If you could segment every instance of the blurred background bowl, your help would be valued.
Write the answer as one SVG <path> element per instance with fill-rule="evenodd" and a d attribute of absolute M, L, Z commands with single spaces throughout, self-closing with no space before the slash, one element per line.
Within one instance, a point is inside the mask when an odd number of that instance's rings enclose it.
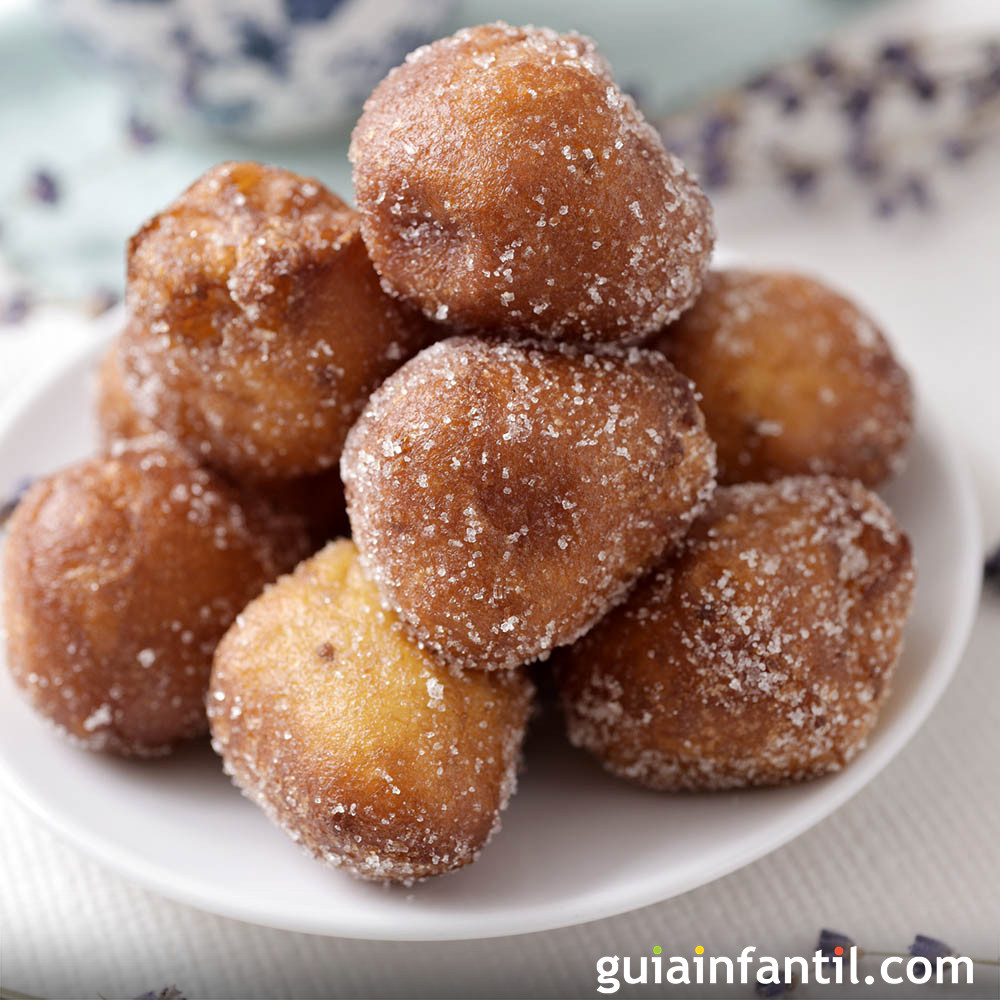
<path fill-rule="evenodd" d="M 50 0 L 52 11 L 80 49 L 121 76 L 147 117 L 160 124 L 194 123 L 237 136 L 269 141 L 303 137 L 333 129 L 353 120 L 362 101 L 382 77 L 412 49 L 434 38 L 453 8 L 452 0 Z"/>

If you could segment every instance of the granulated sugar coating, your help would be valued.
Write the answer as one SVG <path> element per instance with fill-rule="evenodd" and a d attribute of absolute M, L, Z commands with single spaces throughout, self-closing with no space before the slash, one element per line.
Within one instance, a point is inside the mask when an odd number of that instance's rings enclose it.
<path fill-rule="evenodd" d="M 690 383 L 657 352 L 606 347 L 593 353 L 566 345 L 503 342 L 469 337 L 442 341 L 421 353 L 382 385 L 349 435 L 341 465 L 354 539 L 384 599 L 410 624 L 415 635 L 451 663 L 473 667 L 513 667 L 577 638 L 600 618 L 685 530 L 714 488 L 714 447 L 706 434 Z"/>
<path fill-rule="evenodd" d="M 882 501 L 857 482 L 820 477 L 721 488 L 680 547 L 630 597 L 576 645 L 560 653 L 557 674 L 571 742 L 592 751 L 611 772 L 659 790 L 718 789 L 798 781 L 838 770 L 862 747 L 884 701 L 900 653 L 903 624 L 909 612 L 915 579 L 909 542 Z"/>
<path fill-rule="evenodd" d="M 854 304 L 813 278 L 789 273 L 730 270 L 709 273 L 698 301 L 678 322 L 664 329 L 650 345 L 664 351 L 679 369 L 693 379 L 702 397 L 701 404 L 709 431 L 718 448 L 720 482 L 771 481 L 788 475 L 821 473 L 859 479 L 871 487 L 879 484 L 900 468 L 912 428 L 912 386 L 879 329 Z"/>
<path fill-rule="evenodd" d="M 132 400 L 126 384 L 121 360 L 120 341 L 116 339 L 103 357 L 96 373 L 94 406 L 102 445 L 106 450 L 118 443 L 155 434 L 156 429 L 151 422 L 140 414 Z"/>
<path fill-rule="evenodd" d="M 533 690 L 525 672 L 451 671 L 409 639 L 396 616 L 382 608 L 375 586 L 362 573 L 353 544 L 341 540 L 331 544 L 267 590 L 243 612 L 217 649 L 208 706 L 214 745 L 233 781 L 302 847 L 319 858 L 369 880 L 405 882 L 453 870 L 472 862 L 500 826 L 500 815 L 513 791 Z"/>
<path fill-rule="evenodd" d="M 354 131 L 350 151 L 365 243 L 388 289 L 459 330 L 516 330 L 546 338 L 595 342 L 635 341 L 676 318 L 696 297 L 715 240 L 709 202 L 678 159 L 668 153 L 631 98 L 621 92 L 591 40 L 546 29 L 518 28 L 499 23 L 466 29 L 414 52 L 374 90 Z"/>
<path fill-rule="evenodd" d="M 307 542 L 299 521 L 275 517 L 263 503 L 247 499 L 216 476 L 199 468 L 162 438 L 148 438 L 119 449 L 113 457 L 84 460 L 34 484 L 10 520 L 4 555 L 4 613 L 9 667 L 15 681 L 37 709 L 82 746 L 129 756 L 166 753 L 176 741 L 201 734 L 207 729 L 204 702 L 214 647 L 245 603 L 307 552 Z"/>
<path fill-rule="evenodd" d="M 255 495 L 265 500 L 276 513 L 302 519 L 309 534 L 311 550 L 316 550 L 328 541 L 347 532 L 348 524 L 343 490 L 338 465 L 311 475 L 260 481 L 241 485 L 242 493 Z M 124 379 L 120 358 L 120 344 L 117 340 L 106 353 L 96 374 L 95 410 L 103 449 L 108 451 L 125 442 L 158 433 L 151 423 L 139 413 Z"/>
<path fill-rule="evenodd" d="M 132 318 L 124 334 L 123 360 L 135 403 L 141 413 L 206 462 L 246 482 L 318 473 L 337 464 L 345 435 L 375 385 L 436 335 L 417 310 L 407 310 L 383 292 L 359 234 L 359 215 L 317 181 L 254 163 L 226 163 L 210 169 L 167 209 L 149 221 L 129 243 L 127 301 Z"/>

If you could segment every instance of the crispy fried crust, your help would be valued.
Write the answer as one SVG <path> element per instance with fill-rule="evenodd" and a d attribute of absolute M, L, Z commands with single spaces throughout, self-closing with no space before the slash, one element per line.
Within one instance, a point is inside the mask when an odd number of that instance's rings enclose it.
<path fill-rule="evenodd" d="M 855 481 L 801 477 L 770 484 L 749 484 L 720 488 L 681 546 L 616 609 L 576 645 L 558 654 L 557 673 L 571 741 L 595 754 L 609 771 L 647 786 L 667 790 L 719 789 L 805 780 L 839 769 L 862 747 L 884 701 L 901 650 L 902 630 L 911 605 L 914 575 L 909 541 L 881 500 Z"/>
<path fill-rule="evenodd" d="M 116 444 L 156 433 L 156 429 L 150 421 L 139 413 L 128 390 L 121 361 L 120 341 L 116 340 L 105 352 L 96 373 L 94 405 L 99 435 L 104 449 L 109 450 Z"/>
<path fill-rule="evenodd" d="M 425 350 L 381 386 L 350 433 L 342 464 L 354 539 L 385 600 L 411 625 L 415 635 L 453 664 L 475 667 L 517 666 L 577 637 L 599 619 L 684 531 L 714 487 L 714 453 L 689 382 L 655 352 L 606 348 L 596 353 L 569 346 L 468 338 L 451 338 Z"/>
<path fill-rule="evenodd" d="M 525 672 L 452 672 L 408 638 L 397 618 L 381 607 L 375 587 L 363 575 L 353 543 L 339 540 L 315 555 L 249 605 L 217 648 L 208 705 L 214 744 L 235 782 L 307 851 L 362 878 L 384 881 L 408 881 L 453 870 L 472 862 L 499 826 L 499 817 L 515 787 L 517 765 L 533 690 Z"/>
<path fill-rule="evenodd" d="M 911 431 L 913 402 L 910 381 L 879 329 L 851 302 L 812 278 L 790 273 L 731 270 L 711 272 L 696 303 L 678 322 L 664 329 L 650 345 L 663 350 L 676 366 L 696 383 L 709 430 L 718 447 L 720 482 L 771 481 L 787 475 L 821 473 L 859 479 L 869 486 L 877 485 L 899 469 Z"/>
<path fill-rule="evenodd" d="M 338 465 L 313 475 L 237 483 L 244 494 L 256 495 L 266 500 L 278 514 L 301 518 L 305 522 L 313 550 L 349 530 L 343 489 Z M 117 341 L 108 349 L 97 371 L 95 408 L 103 450 L 110 451 L 119 444 L 158 433 L 152 424 L 138 412 L 124 379 L 120 358 L 119 345 Z"/>
<path fill-rule="evenodd" d="M 317 181 L 255 163 L 224 163 L 208 171 L 164 211 L 145 224 L 129 243 L 127 301 L 131 316 L 123 341 L 123 360 L 132 395 L 140 412 L 206 462 L 243 482 L 317 474 L 336 465 L 347 430 L 379 381 L 436 335 L 433 326 L 383 293 L 361 240 L 358 214 Z"/>
<path fill-rule="evenodd" d="M 375 88 L 354 131 L 350 151 L 364 238 L 376 267 L 390 290 L 459 330 L 515 330 L 546 338 L 595 342 L 635 341 L 673 319 L 695 299 L 715 240 L 709 202 L 678 159 L 669 154 L 631 99 L 620 91 L 590 38 L 498 24 L 469 28 L 413 52 Z"/>
<path fill-rule="evenodd" d="M 262 502 L 249 500 L 158 437 L 122 447 L 113 457 L 84 460 L 33 485 L 11 518 L 4 554 L 4 612 L 9 666 L 15 681 L 37 709 L 84 746 L 125 755 L 150 755 L 165 752 L 176 742 L 206 731 L 204 700 L 214 647 L 239 610 L 269 581 L 295 563 L 308 549 L 300 522 L 275 516 Z"/>

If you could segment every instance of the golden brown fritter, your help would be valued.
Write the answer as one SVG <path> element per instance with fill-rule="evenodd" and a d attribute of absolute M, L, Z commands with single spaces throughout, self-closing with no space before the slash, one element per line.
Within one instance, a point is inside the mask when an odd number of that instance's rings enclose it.
<path fill-rule="evenodd" d="M 217 648 L 208 703 L 214 744 L 233 780 L 301 845 L 317 857 L 367 879 L 404 882 L 453 870 L 472 862 L 499 826 L 500 815 L 512 793 L 533 690 L 525 672 L 451 671 L 409 638 L 396 617 L 381 607 L 375 586 L 363 575 L 352 543 L 338 540 L 311 558 L 249 605 Z"/>
<path fill-rule="evenodd" d="M 567 345 L 494 341 L 469 337 L 443 340 L 420 354 L 382 384 L 348 437 L 342 467 L 354 540 L 384 599 L 410 624 L 415 635 L 451 663 L 473 667 L 511 667 L 527 662 L 583 634 L 680 537 L 714 487 L 714 451 L 689 383 L 657 352 L 608 348 L 593 352 Z"/>
<path fill-rule="evenodd" d="M 262 502 L 249 500 L 214 475 L 200 468 L 162 438 L 147 438 L 121 448 L 111 457 L 83 460 L 33 485 L 10 520 L 4 555 L 4 611 L 9 669 L 35 708 L 83 746 L 125 755 L 152 755 L 168 751 L 174 743 L 206 731 L 204 701 L 215 645 L 246 602 L 308 550 L 300 522 L 275 516 Z"/>
<path fill-rule="evenodd" d="M 277 513 L 304 519 L 313 551 L 349 529 L 343 490 L 338 465 L 330 469 L 312 475 L 235 483 L 243 493 L 256 495 L 266 500 Z M 97 372 L 96 413 L 103 449 L 107 451 L 124 442 L 158 433 L 151 423 L 138 412 L 125 383 L 120 362 L 119 345 L 116 341 L 107 351 Z"/>
<path fill-rule="evenodd" d="M 284 170 L 253 163 L 225 163 L 208 171 L 164 211 L 145 224 L 129 243 L 127 304 L 132 316 L 124 337 L 123 358 L 130 389 L 140 412 L 206 463 L 243 482 L 311 475 L 335 466 L 347 431 L 377 383 L 436 334 L 431 324 L 384 293 L 361 240 L 358 214 L 318 182 Z"/>
<path fill-rule="evenodd" d="M 663 330 L 650 345 L 663 350 L 676 366 L 696 383 L 709 431 L 718 448 L 720 482 L 771 481 L 787 475 L 821 473 L 859 479 L 869 486 L 878 485 L 899 467 L 911 432 L 913 403 L 910 382 L 879 329 L 853 303 L 812 278 L 789 273 L 730 270 L 711 272 L 695 305 L 677 322 Z"/>
<path fill-rule="evenodd" d="M 121 361 L 120 342 L 117 338 L 104 354 L 96 373 L 95 396 L 95 410 L 101 443 L 105 450 L 110 450 L 115 444 L 155 434 L 157 430 L 150 421 L 139 413 L 127 388 Z"/>
<path fill-rule="evenodd" d="M 518 331 L 552 339 L 598 342 L 635 341 L 677 317 L 696 297 L 715 241 L 709 202 L 679 161 L 664 149 L 659 136 L 616 83 L 590 38 L 498 23 L 465 29 L 414 52 L 374 90 L 354 131 L 350 152 L 364 238 L 377 270 L 393 292 L 460 330 Z"/>
<path fill-rule="evenodd" d="M 903 626 L 911 605 L 914 575 L 909 541 L 881 500 L 856 481 L 797 476 L 769 484 L 744 484 L 720 489 L 681 545 L 615 610 L 578 643 L 559 654 L 557 674 L 571 742 L 592 751 L 610 772 L 659 790 L 718 789 L 799 781 L 838 770 L 863 746 L 885 699 L 901 648 Z"/>

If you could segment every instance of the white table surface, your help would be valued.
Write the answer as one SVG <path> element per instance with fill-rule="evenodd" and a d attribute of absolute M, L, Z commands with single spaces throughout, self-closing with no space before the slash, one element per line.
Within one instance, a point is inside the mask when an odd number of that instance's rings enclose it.
<path fill-rule="evenodd" d="M 843 930 L 869 949 L 904 949 L 917 931 L 944 939 L 961 953 L 997 957 L 1000 920 L 1000 591 L 986 592 L 970 645 L 949 691 L 909 747 L 861 794 L 806 835 L 735 874 L 661 904 L 605 921 L 529 936 L 452 944 L 380 943 L 311 937 L 255 927 L 189 909 L 137 888 L 56 839 L 15 802 L 0 797 L 0 980 L 4 986 L 44 997 L 127 997 L 175 983 L 190 997 L 593 996 L 595 959 L 605 954 L 647 954 L 654 943 L 686 955 L 699 943 L 714 954 L 732 954 L 749 942 L 772 954 L 809 954 L 821 926 Z M 916 377 L 919 392 L 946 414 L 974 470 L 988 543 L 1000 542 L 1000 156 L 996 151 L 966 168 L 940 189 L 938 211 L 876 223 L 861 203 L 804 210 L 780 195 L 718 198 L 716 219 L 727 245 L 752 260 L 814 270 L 855 294 L 881 320 Z M 0 390 L 53 355 L 61 337 L 79 336 L 63 316 L 49 313 L 0 338 Z M 975 988 L 950 989 L 948 997 L 996 997 L 997 974 L 980 970 Z M 795 997 L 847 995 L 813 986 L 796 991 Z M 654 995 L 654 988 L 626 987 L 617 996 Z M 933 995 L 913 986 L 891 993 L 892 997 Z M 926 3 L 916 8 L 934 19 L 945 5 Z M 725 995 L 753 997 L 752 986 Z"/>

